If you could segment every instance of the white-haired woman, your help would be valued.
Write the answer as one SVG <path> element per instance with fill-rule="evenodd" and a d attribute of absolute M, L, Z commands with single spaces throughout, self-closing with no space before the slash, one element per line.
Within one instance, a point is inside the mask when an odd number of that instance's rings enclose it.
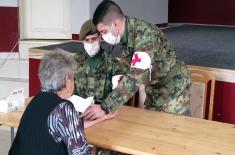
<path fill-rule="evenodd" d="M 38 73 L 41 84 L 41 91 L 35 96 L 27 107 L 21 119 L 19 127 L 16 136 L 9 152 L 9 155 L 68 155 L 66 154 L 73 155 L 92 154 L 84 134 L 84 126 L 83 121 L 71 102 L 67 100 L 73 93 L 74 89 L 74 71 L 77 65 L 72 56 L 68 53 L 58 50 L 48 54 L 43 57 L 40 64 Z"/>

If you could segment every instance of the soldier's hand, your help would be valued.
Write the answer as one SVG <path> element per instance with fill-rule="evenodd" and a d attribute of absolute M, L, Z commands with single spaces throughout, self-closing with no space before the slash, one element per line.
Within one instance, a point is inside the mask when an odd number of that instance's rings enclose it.
<path fill-rule="evenodd" d="M 93 104 L 89 106 L 84 113 L 82 113 L 81 117 L 85 118 L 83 119 L 86 120 L 93 120 L 98 119 L 104 116 L 105 116 L 105 112 L 101 109 L 101 105 L 99 104 Z"/>

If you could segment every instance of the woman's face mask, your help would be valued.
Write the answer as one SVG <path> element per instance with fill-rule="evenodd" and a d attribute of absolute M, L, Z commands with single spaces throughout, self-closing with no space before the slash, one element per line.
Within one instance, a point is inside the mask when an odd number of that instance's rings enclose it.
<path fill-rule="evenodd" d="M 92 43 L 88 43 L 84 42 L 83 45 L 84 43 L 84 47 L 88 55 L 91 57 L 95 56 L 99 51 L 100 47 L 99 41 L 96 41 Z"/>
<path fill-rule="evenodd" d="M 112 23 L 111 30 L 106 34 L 102 35 L 102 37 L 104 40 L 105 41 L 110 44 L 115 45 L 119 43 L 121 39 L 119 32 L 119 30 L 117 36 L 114 36 L 112 33 L 113 28 L 113 24 Z"/>

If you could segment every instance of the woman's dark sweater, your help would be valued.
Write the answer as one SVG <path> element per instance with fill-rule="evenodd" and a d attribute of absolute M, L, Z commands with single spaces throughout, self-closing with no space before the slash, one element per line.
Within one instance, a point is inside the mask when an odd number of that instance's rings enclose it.
<path fill-rule="evenodd" d="M 65 101 L 59 97 L 54 93 L 42 92 L 36 95 L 27 107 L 21 119 L 19 127 L 16 136 L 12 145 L 9 152 L 9 155 L 68 155 L 68 152 L 65 143 L 61 142 L 62 143 L 56 143 L 55 141 L 49 133 L 47 121 L 50 114 L 56 106 Z"/>

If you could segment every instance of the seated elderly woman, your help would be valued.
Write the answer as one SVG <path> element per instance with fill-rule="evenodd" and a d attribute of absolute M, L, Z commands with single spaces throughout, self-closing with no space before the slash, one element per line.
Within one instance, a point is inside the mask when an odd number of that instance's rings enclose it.
<path fill-rule="evenodd" d="M 70 54 L 59 50 L 56 51 L 44 56 L 40 64 L 38 73 L 41 84 L 41 91 L 32 100 L 27 107 L 21 119 L 17 133 L 8 155 L 68 155 L 66 154 L 73 155 L 91 154 L 91 150 L 88 145 L 84 133 L 84 125 L 83 121 L 80 117 L 80 113 L 76 111 L 72 103 L 67 100 L 73 93 L 74 89 L 74 71 L 77 66 L 75 61 Z M 103 119 L 97 120 L 94 122 L 89 122 L 90 126 L 109 117 L 104 117 Z"/>

